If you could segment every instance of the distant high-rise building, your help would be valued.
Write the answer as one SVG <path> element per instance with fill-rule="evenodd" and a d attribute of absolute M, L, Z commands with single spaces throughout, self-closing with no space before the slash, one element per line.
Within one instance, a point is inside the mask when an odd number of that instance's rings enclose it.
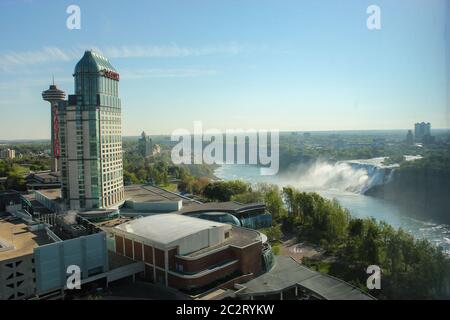
<path fill-rule="evenodd" d="M 156 155 L 161 153 L 161 148 L 159 144 L 155 144 L 152 149 L 152 155 Z"/>
<path fill-rule="evenodd" d="M 425 136 L 431 136 L 431 125 L 432 124 L 423 122 L 421 123 L 416 123 L 415 126 L 415 141 L 418 142 L 423 142 L 424 135 Z"/>
<path fill-rule="evenodd" d="M 84 209 L 116 207 L 122 203 L 124 198 L 122 156 L 121 117 L 121 102 L 118 95 L 119 74 L 106 58 L 97 53 L 87 50 L 81 60 L 77 63 L 74 74 L 75 82 L 75 95 L 70 95 L 67 101 L 59 103 L 59 111 L 61 154 L 61 171 L 62 195 L 70 209 Z"/>
<path fill-rule="evenodd" d="M 408 132 L 406 136 L 406 143 L 409 145 L 413 145 L 414 143 L 414 137 L 412 131 L 413 130 L 408 130 Z"/>
<path fill-rule="evenodd" d="M 422 140 L 422 141 L 424 145 L 428 145 L 435 144 L 436 140 L 434 136 L 429 135 L 425 135 Z"/>
<path fill-rule="evenodd" d="M 0 150 L 0 158 L 5 159 L 14 159 L 15 157 L 15 150 L 7 148 L 9 149 Z"/>
<path fill-rule="evenodd" d="M 152 155 L 153 153 L 153 146 L 152 139 L 146 135 L 147 134 L 143 131 L 141 134 L 141 137 L 138 142 L 138 147 L 140 154 L 144 157 L 148 157 Z"/>

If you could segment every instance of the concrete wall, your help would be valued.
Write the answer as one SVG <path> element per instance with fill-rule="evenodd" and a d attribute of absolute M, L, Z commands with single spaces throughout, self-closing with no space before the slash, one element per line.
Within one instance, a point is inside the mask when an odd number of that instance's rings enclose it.
<path fill-rule="evenodd" d="M 178 246 L 179 254 L 182 255 L 192 253 L 207 247 L 211 247 L 218 244 L 223 242 L 225 239 L 225 233 L 231 229 L 231 226 L 227 225 L 219 226 L 215 228 L 208 229 L 197 232 L 185 237 L 180 241 L 175 242 L 170 245 L 174 246 Z"/>
<path fill-rule="evenodd" d="M 204 270 L 208 269 L 208 267 L 222 263 L 225 261 L 230 261 L 236 259 L 236 258 L 231 249 L 227 248 L 228 249 L 221 250 L 196 259 L 183 259 L 183 257 L 177 255 L 170 259 L 169 257 L 170 271 L 176 271 L 177 266 L 182 268 L 183 272 L 191 274 L 200 272 Z"/>
<path fill-rule="evenodd" d="M 32 262 L 33 254 L 22 256 L 6 260 L 0 261 L 0 300 L 15 300 L 29 298 L 34 294 L 35 286 L 34 281 L 33 264 Z"/>
<path fill-rule="evenodd" d="M 62 288 L 66 285 L 66 279 L 68 275 L 66 273 L 67 267 L 71 265 L 76 265 L 80 267 L 82 274 L 82 280 L 96 273 L 104 272 L 108 271 L 108 264 L 106 240 L 106 233 L 99 233 L 74 239 L 68 240 L 39 247 L 34 250 L 36 277 L 36 290 L 38 295 Z"/>
<path fill-rule="evenodd" d="M 232 274 L 238 270 L 236 263 L 231 263 L 224 267 L 206 274 L 203 276 L 193 278 L 189 277 L 182 277 L 175 274 L 169 273 L 168 278 L 168 286 L 179 289 L 188 289 L 200 288 L 208 285 L 216 281 L 218 281 Z"/>
<path fill-rule="evenodd" d="M 45 207 L 51 211 L 55 212 L 59 212 L 64 208 L 62 208 L 61 204 L 58 203 L 51 199 L 50 199 L 43 194 L 38 191 L 34 191 L 36 201 L 37 201 L 43 205 Z"/>
<path fill-rule="evenodd" d="M 252 273 L 256 275 L 262 272 L 263 268 L 262 267 L 262 242 L 257 242 L 253 244 L 243 248 L 231 247 L 232 252 L 233 251 L 235 258 L 239 260 L 239 268 L 243 274 Z"/>

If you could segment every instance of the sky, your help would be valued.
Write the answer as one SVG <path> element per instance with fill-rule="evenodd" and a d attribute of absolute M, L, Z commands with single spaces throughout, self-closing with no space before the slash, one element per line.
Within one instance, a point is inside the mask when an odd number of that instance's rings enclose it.
<path fill-rule="evenodd" d="M 123 136 L 135 136 L 144 130 L 149 134 L 169 134 L 180 127 L 193 131 L 193 121 L 202 121 L 204 129 L 275 129 L 286 131 L 408 129 L 416 122 L 429 121 L 434 128 L 450 128 L 450 0 L 276 0 L 192 0 L 110 1 L 1 0 L 0 8 L 0 139 L 44 139 L 50 136 L 50 106 L 41 97 L 41 92 L 47 89 L 54 75 L 56 84 L 68 94 L 74 94 L 72 71 L 85 50 L 94 49 L 105 55 L 121 75 L 119 95 L 122 101 Z M 74 3 L 81 9 L 81 29 L 69 30 L 65 24 L 69 16 L 65 9 Z M 371 4 L 381 8 L 381 30 L 368 30 L 366 23 L 369 16 L 366 11 Z"/>

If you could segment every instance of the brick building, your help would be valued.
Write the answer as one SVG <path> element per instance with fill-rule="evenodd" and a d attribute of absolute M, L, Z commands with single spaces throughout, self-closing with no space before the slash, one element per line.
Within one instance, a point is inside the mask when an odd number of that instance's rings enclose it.
<path fill-rule="evenodd" d="M 123 255 L 138 261 L 145 261 L 145 278 L 150 281 L 186 291 L 195 290 L 200 290 L 242 275 L 249 274 L 258 275 L 265 269 L 263 255 L 263 251 L 267 248 L 266 237 L 257 231 L 221 223 L 175 214 L 158 214 L 130 221 L 109 230 L 114 236 L 116 253 Z"/>

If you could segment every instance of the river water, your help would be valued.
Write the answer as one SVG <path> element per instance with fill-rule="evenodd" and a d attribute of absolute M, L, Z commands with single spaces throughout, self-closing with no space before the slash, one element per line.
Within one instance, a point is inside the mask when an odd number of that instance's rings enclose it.
<path fill-rule="evenodd" d="M 374 180 L 372 174 L 363 167 L 354 167 L 345 163 L 329 164 L 322 163 L 307 170 L 299 169 L 291 172 L 287 175 L 262 176 L 258 167 L 247 165 L 223 165 L 215 170 L 216 177 L 225 180 L 242 180 L 252 183 L 265 182 L 275 184 L 281 187 L 291 185 L 303 191 L 316 192 L 328 199 L 335 199 L 351 212 L 352 216 L 361 218 L 372 217 L 379 221 L 385 221 L 395 227 L 409 232 L 417 238 L 425 238 L 444 249 L 446 253 L 450 255 L 450 226 L 429 221 L 420 220 L 409 217 L 405 210 L 390 202 L 380 199 L 363 195 L 359 190 L 367 185 L 368 181 Z"/>

